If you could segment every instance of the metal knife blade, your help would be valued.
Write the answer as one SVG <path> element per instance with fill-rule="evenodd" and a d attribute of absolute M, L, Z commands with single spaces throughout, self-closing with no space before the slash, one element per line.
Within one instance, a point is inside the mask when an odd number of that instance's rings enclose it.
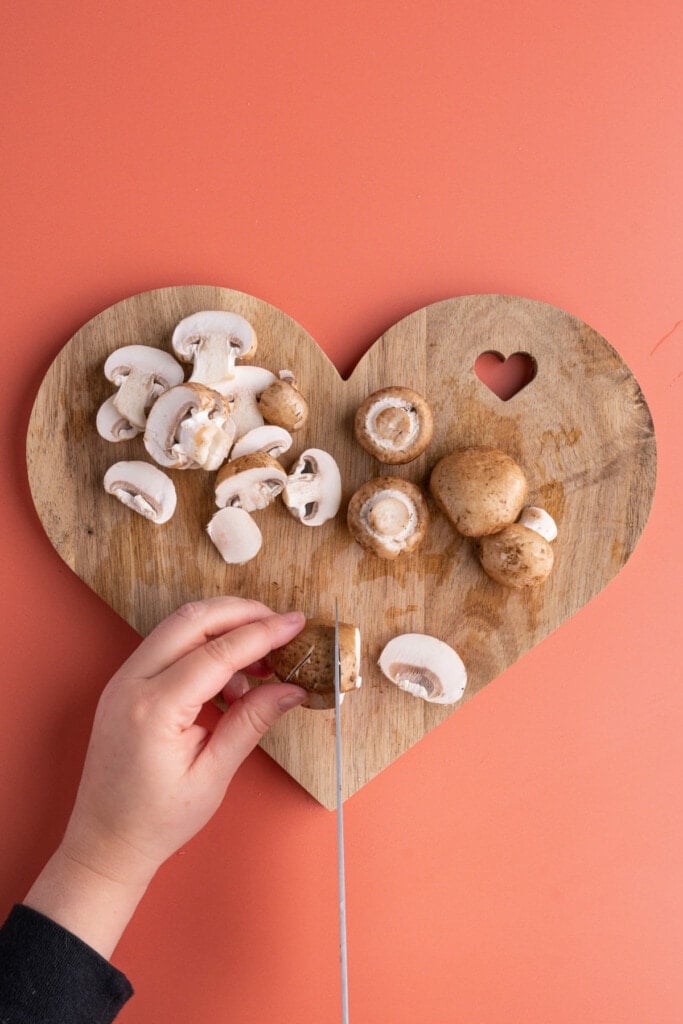
<path fill-rule="evenodd" d="M 342 1000 L 342 1024 L 348 1024 L 348 973 L 346 927 L 346 900 L 343 817 L 343 765 L 341 739 L 341 658 L 339 634 L 339 617 L 338 600 L 335 600 L 334 660 L 335 718 L 336 786 L 338 867 L 339 903 L 341 990 Z"/>

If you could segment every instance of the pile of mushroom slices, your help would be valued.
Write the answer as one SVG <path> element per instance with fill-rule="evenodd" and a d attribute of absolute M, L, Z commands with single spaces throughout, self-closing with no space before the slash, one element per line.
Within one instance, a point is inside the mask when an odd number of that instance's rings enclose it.
<path fill-rule="evenodd" d="M 306 526 L 319 526 L 337 514 L 341 501 L 341 477 L 335 460 L 327 452 L 314 448 L 305 450 L 287 473 L 278 460 L 292 445 L 292 434 L 306 426 L 309 408 L 290 370 L 283 370 L 277 375 L 262 367 L 237 362 L 253 360 L 258 342 L 252 325 L 239 314 L 222 311 L 201 311 L 181 320 L 174 329 L 171 344 L 177 359 L 193 365 L 189 380 L 185 382 L 183 366 L 169 353 L 147 345 L 125 345 L 109 355 L 104 368 L 105 376 L 119 389 L 98 410 L 96 428 L 105 440 L 116 443 L 143 434 L 144 447 L 156 464 L 166 469 L 218 471 L 214 490 L 218 508 L 206 530 L 225 562 L 241 565 L 259 554 L 263 535 L 251 514 L 265 508 L 281 495 L 290 513 Z M 133 510 L 157 524 L 168 522 L 176 508 L 176 491 L 171 477 L 147 461 L 122 461 L 109 468 L 103 481 L 106 490 Z"/>

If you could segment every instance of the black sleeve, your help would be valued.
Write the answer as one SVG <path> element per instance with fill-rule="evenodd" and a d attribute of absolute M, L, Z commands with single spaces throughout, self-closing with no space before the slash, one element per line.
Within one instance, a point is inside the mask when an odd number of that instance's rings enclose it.
<path fill-rule="evenodd" d="M 0 1024 L 110 1024 L 128 999 L 133 995 L 133 990 L 126 977 L 86 943 L 47 917 L 23 905 L 15 905 L 0 932 Z"/>

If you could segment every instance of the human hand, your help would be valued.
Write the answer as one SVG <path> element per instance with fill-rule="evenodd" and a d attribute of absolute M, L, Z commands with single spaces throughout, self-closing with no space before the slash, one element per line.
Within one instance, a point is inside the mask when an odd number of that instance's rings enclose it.
<path fill-rule="evenodd" d="M 261 662 L 272 650 L 290 641 L 304 626 L 304 615 L 281 616 L 257 602 L 225 597 L 185 605 L 159 625 L 136 650 L 105 687 L 98 704 L 79 791 L 61 848 L 78 862 L 117 881 L 146 885 L 161 863 L 203 827 L 217 809 L 236 770 L 272 724 L 307 695 L 299 686 L 267 682 L 250 691 L 242 669 L 264 676 L 270 674 Z M 195 722 L 203 704 L 222 693 L 229 707 L 212 733 Z"/>

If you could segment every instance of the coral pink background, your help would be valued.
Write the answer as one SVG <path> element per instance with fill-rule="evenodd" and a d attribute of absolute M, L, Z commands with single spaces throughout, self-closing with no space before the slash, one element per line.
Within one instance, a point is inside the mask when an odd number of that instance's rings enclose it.
<path fill-rule="evenodd" d="M 106 4 L 8 0 L 0 24 L 3 121 L 2 339 L 4 412 L 1 433 L 3 643 L 0 878 L 4 912 L 23 893 L 57 842 L 71 806 L 98 692 L 138 638 L 57 557 L 37 521 L 28 490 L 23 448 L 31 403 L 50 361 L 83 321 L 127 295 L 170 284 L 207 283 L 249 291 L 279 306 L 307 328 L 345 373 L 386 326 L 425 303 L 465 293 L 506 292 L 552 302 L 589 322 L 615 346 L 640 381 L 655 419 L 659 450 L 658 488 L 650 522 L 630 563 L 605 592 L 346 804 L 351 1018 L 364 1024 L 549 1024 L 672 1024 L 683 1020 L 683 824 L 681 810 L 683 707 L 680 647 L 680 407 L 682 395 L 683 9 L 677 0 L 483 0 L 454 3 L 163 2 L 140 0 Z M 162 869 L 115 954 L 138 991 L 120 1018 L 128 1024 L 209 1021 L 330 1023 L 339 1020 L 335 820 L 259 750 L 246 763 L 210 827 Z"/>

